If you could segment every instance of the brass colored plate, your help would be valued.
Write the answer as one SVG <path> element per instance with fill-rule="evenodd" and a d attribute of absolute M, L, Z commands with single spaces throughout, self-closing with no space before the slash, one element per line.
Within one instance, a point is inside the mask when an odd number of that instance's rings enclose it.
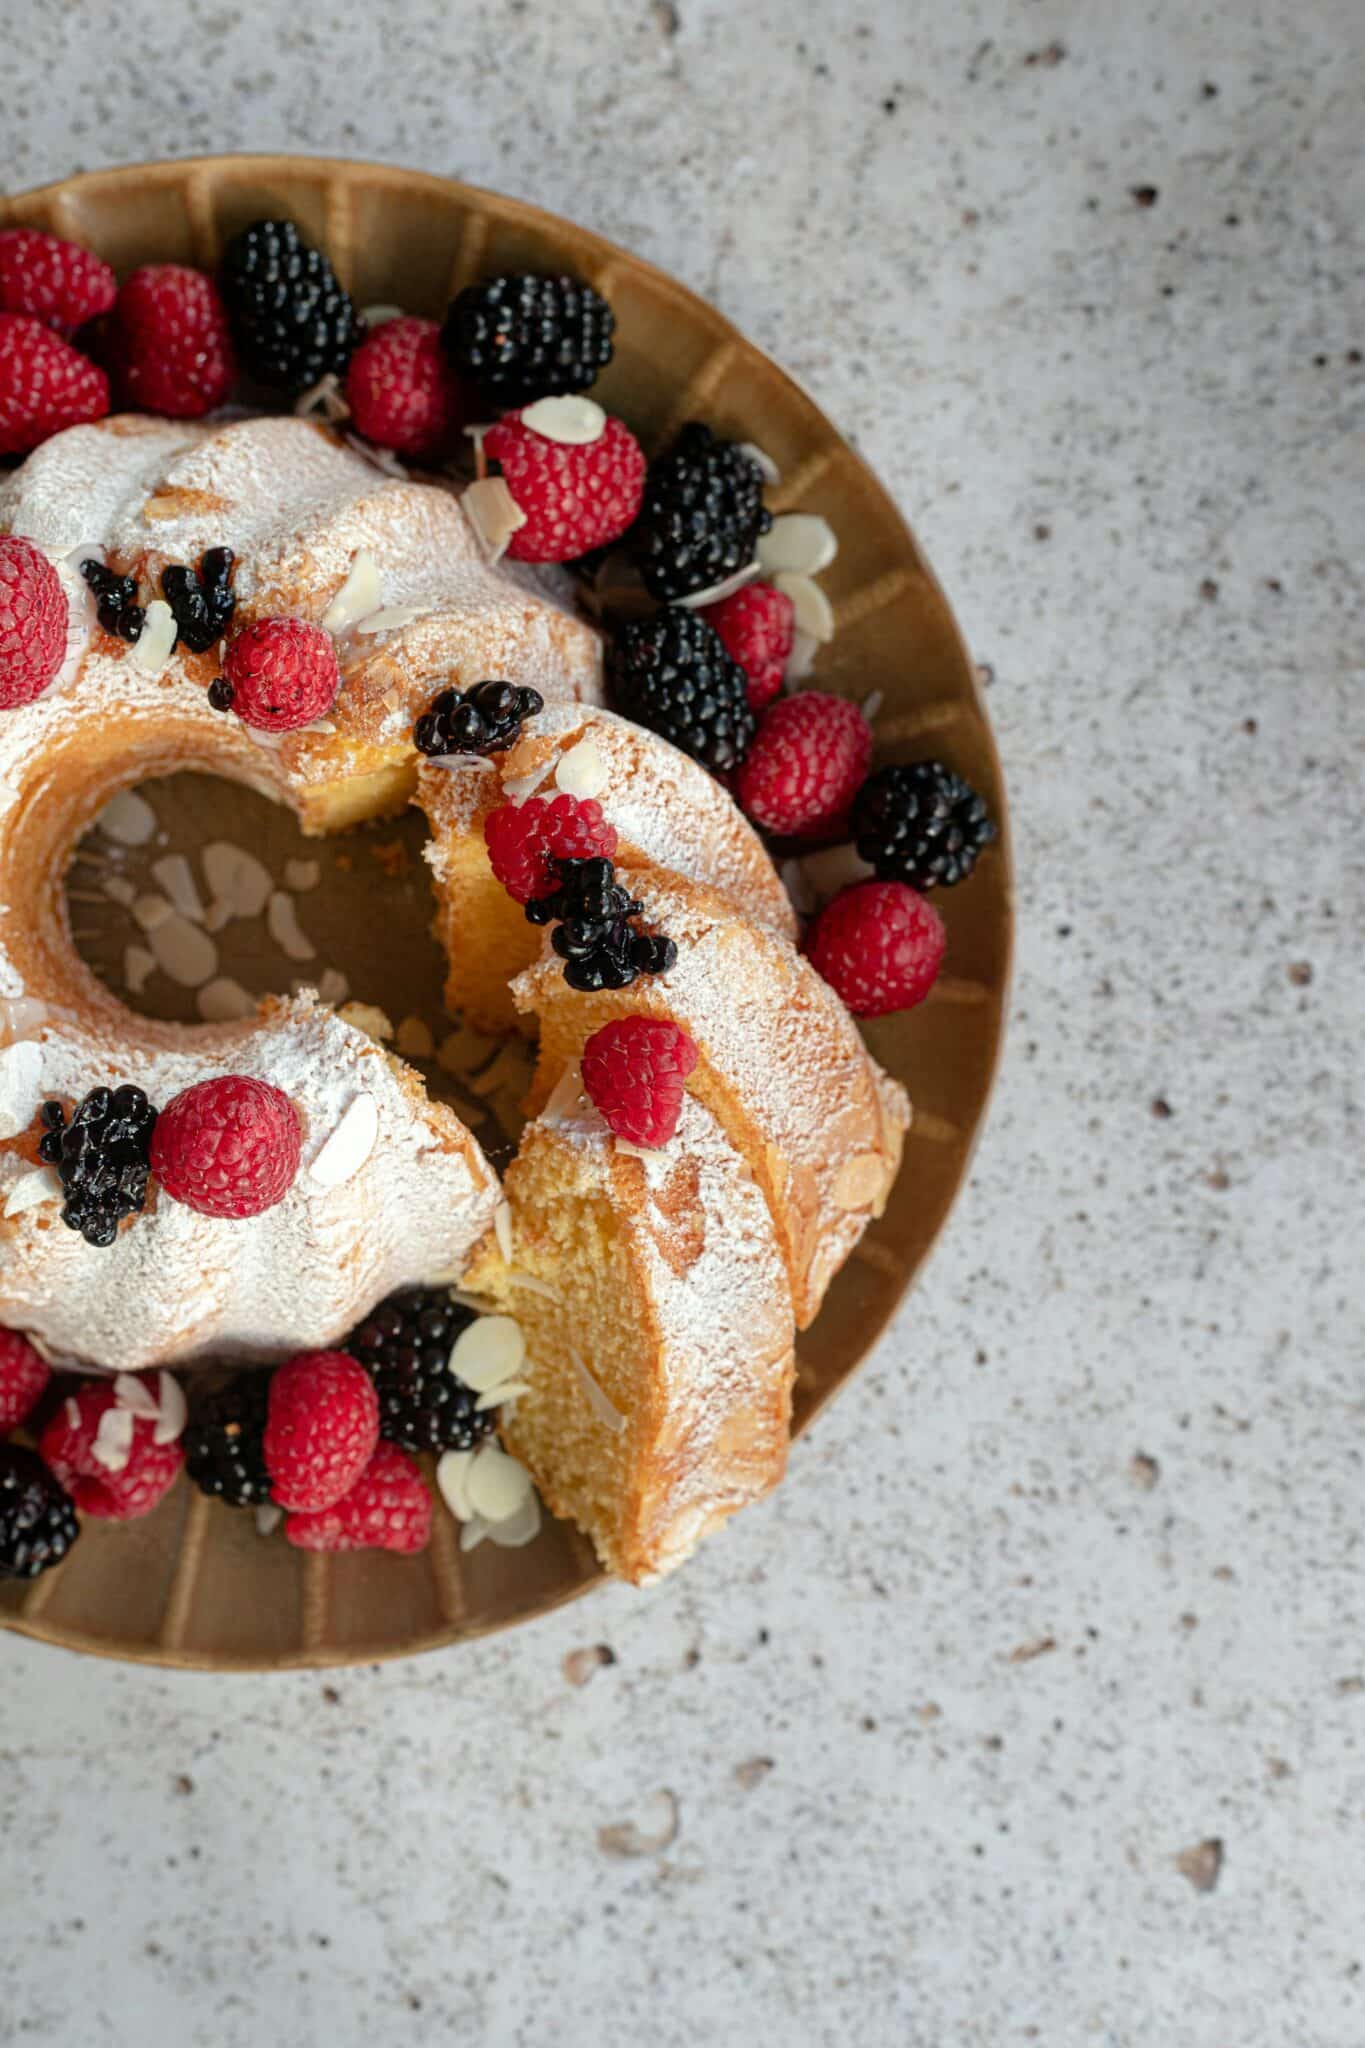
<path fill-rule="evenodd" d="M 0 201 L 0 225 L 34 224 L 81 241 L 124 271 L 149 259 L 215 265 L 228 235 L 262 215 L 293 217 L 306 237 L 323 245 L 360 304 L 390 302 L 437 318 L 460 285 L 498 269 L 572 270 L 610 297 L 618 319 L 617 355 L 593 393 L 658 449 L 687 418 L 702 417 L 724 435 L 759 441 L 783 472 L 773 509 L 823 513 L 840 537 L 840 554 L 821 580 L 835 608 L 837 633 L 816 664 L 817 685 L 860 698 L 879 688 L 886 700 L 876 723 L 878 759 L 942 756 L 983 792 L 1002 830 L 969 882 L 938 899 L 950 935 L 946 975 L 921 1009 L 867 1027 L 874 1052 L 907 1086 L 917 1108 L 904 1165 L 887 1210 L 834 1283 L 821 1315 L 801 1340 L 796 1426 L 802 1430 L 866 1357 L 925 1260 L 964 1178 L 997 1063 L 1006 1005 L 1012 937 L 1012 882 L 1004 788 L 970 660 L 944 596 L 893 503 L 810 399 L 712 308 L 669 277 L 607 241 L 531 206 L 445 179 L 379 165 L 289 156 L 226 156 L 92 173 Z M 508 1626 L 576 1597 L 599 1576 L 588 1545 L 571 1528 L 551 1523 L 527 1550 L 459 1552 L 453 1522 L 438 1508 L 433 1546 L 423 1558 L 304 1555 L 255 1533 L 254 1517 L 213 1506 L 182 1480 L 155 1515 L 128 1528 L 90 1524 L 66 1564 L 29 1586 L 0 1586 L 0 1623 L 70 1648 L 143 1662 L 226 1671 L 355 1663 L 414 1653 Z M 385 978 L 427 1020 L 440 969 L 410 904 L 413 949 L 400 969 L 343 943 L 342 918 L 318 896 L 320 958 L 345 971 L 362 1000 Z M 223 968 L 251 987 L 278 986 L 279 963 L 226 955 Z M 118 954 L 97 915 L 86 945 L 116 983 Z M 241 793 L 216 784 L 215 830 L 225 837 Z M 394 891 L 378 876 L 369 928 L 383 933 Z M 419 829 L 374 827 L 372 837 L 417 846 Z M 166 785 L 169 827 L 175 840 L 183 794 Z M 293 829 L 283 815 L 267 827 L 284 845 Z M 336 850 L 311 844 L 300 853 L 334 863 Z M 316 914 L 300 899 L 305 927 Z"/>

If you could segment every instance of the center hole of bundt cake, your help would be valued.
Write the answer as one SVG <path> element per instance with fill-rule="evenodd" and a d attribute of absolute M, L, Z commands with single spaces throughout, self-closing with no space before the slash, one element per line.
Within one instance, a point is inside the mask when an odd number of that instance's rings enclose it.
<path fill-rule="evenodd" d="M 78 844 L 64 879 L 75 948 L 89 968 L 128 1008 L 158 1020 L 190 1026 L 252 1015 L 260 998 L 310 989 L 414 1065 L 433 1096 L 455 1105 L 495 1159 L 521 1128 L 520 1102 L 529 1084 L 530 1049 L 482 1037 L 449 1013 L 442 996 L 447 963 L 432 930 L 436 904 L 425 859 L 426 822 L 416 810 L 323 839 L 304 837 L 292 812 L 255 792 L 205 773 L 183 772 L 142 783 L 108 805 Z"/>

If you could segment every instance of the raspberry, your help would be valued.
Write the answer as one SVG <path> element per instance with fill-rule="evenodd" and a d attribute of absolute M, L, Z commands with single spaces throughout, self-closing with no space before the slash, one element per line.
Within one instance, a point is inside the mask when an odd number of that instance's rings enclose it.
<path fill-rule="evenodd" d="M 102 370 L 39 321 L 23 315 L 0 314 L 0 455 L 25 454 L 50 437 L 74 425 L 100 419 L 109 413 L 109 383 Z"/>
<path fill-rule="evenodd" d="M 611 1020 L 587 1039 L 582 1054 L 582 1078 L 585 1091 L 614 1134 L 638 1146 L 655 1147 L 667 1144 L 677 1130 L 686 1082 L 697 1062 L 697 1046 L 675 1023 L 634 1015 Z"/>
<path fill-rule="evenodd" d="M 469 411 L 465 388 L 440 346 L 440 329 L 436 322 L 412 316 L 387 321 L 355 351 L 347 372 L 345 390 L 356 431 L 377 444 L 411 456 L 435 455 L 448 448 Z"/>
<path fill-rule="evenodd" d="M 533 796 L 520 804 L 506 804 L 489 813 L 484 822 L 484 834 L 494 874 L 515 900 L 523 904 L 554 893 L 561 879 L 551 864 L 553 860 L 613 859 L 617 844 L 616 830 L 604 819 L 598 801 L 561 794 L 549 800 Z"/>
<path fill-rule="evenodd" d="M 34 1452 L 16 1444 L 0 1445 L 0 1579 L 30 1580 L 61 1561 L 81 1532 L 72 1500 Z"/>
<path fill-rule="evenodd" d="M 755 581 L 715 604 L 699 608 L 701 616 L 715 629 L 732 658 L 743 668 L 748 679 L 748 700 L 751 710 L 762 711 L 781 691 L 794 637 L 794 607 L 791 599 L 772 585 Z"/>
<path fill-rule="evenodd" d="M 301 1127 L 291 1098 L 270 1084 L 248 1076 L 232 1075 L 198 1082 L 174 1097 L 159 1115 L 152 1138 L 150 1166 L 165 1193 L 200 1214 L 221 1218 L 242 1219 L 259 1215 L 282 1201 L 297 1177 L 301 1148 Z"/>
<path fill-rule="evenodd" d="M 294 617 L 270 617 L 249 626 L 230 643 L 225 659 L 221 690 L 216 683 L 210 697 L 216 709 L 234 709 L 246 724 L 263 731 L 280 732 L 299 730 L 327 713 L 340 690 L 340 676 L 334 644 L 323 628 Z"/>
<path fill-rule="evenodd" d="M 845 889 L 818 915 L 807 934 L 805 949 L 812 964 L 856 1016 L 875 1016 L 913 1007 L 927 996 L 940 970 L 946 939 L 943 923 L 931 905 L 903 883 L 869 881 Z"/>
<path fill-rule="evenodd" d="M 634 522 L 643 498 L 647 464 L 639 444 L 621 421 L 608 415 L 596 441 L 571 445 L 553 441 L 524 423 L 520 412 L 509 413 L 482 437 L 485 454 L 499 464 L 504 480 L 527 522 L 509 539 L 508 554 L 529 563 L 570 561 L 619 538 Z"/>
<path fill-rule="evenodd" d="M 288 1510 L 311 1515 L 335 1506 L 355 1486 L 379 1443 L 379 1402 L 373 1381 L 356 1359 L 335 1350 L 300 1353 L 278 1369 L 271 1382 L 263 1451 L 275 1501 Z"/>
<path fill-rule="evenodd" d="M 743 810 L 759 825 L 777 835 L 799 837 L 830 837 L 837 831 L 867 774 L 872 744 L 871 729 L 859 708 L 843 699 L 812 691 L 778 700 L 765 711 L 752 746 L 736 776 L 735 792 Z"/>
<path fill-rule="evenodd" d="M 0 1435 L 22 1426 L 32 1412 L 47 1387 L 50 1375 L 47 1364 L 29 1341 L 17 1331 L 0 1328 Z"/>
<path fill-rule="evenodd" d="M 376 1549 L 409 1555 L 425 1550 L 430 1539 L 433 1501 L 414 1460 L 393 1444 L 381 1443 L 352 1488 L 326 1512 L 290 1514 L 285 1524 L 286 1539 L 300 1549 L 330 1552 Z"/>
<path fill-rule="evenodd" d="M 69 620 L 69 601 L 60 579 L 48 558 L 26 538 L 11 534 L 0 538 L 0 709 L 12 709 L 33 701 L 52 683 L 65 658 Z"/>
<path fill-rule="evenodd" d="M 181 1468 L 183 1457 L 180 1442 L 156 1443 L 157 1422 L 121 1409 L 112 1380 L 86 1381 L 62 1405 L 40 1436 L 39 1454 L 81 1512 L 99 1518 L 127 1521 L 148 1515 L 165 1496 Z M 137 1376 L 153 1400 L 159 1402 L 160 1392 L 155 1373 Z M 120 1409 L 119 1427 L 104 1424 L 104 1417 Z"/>
<path fill-rule="evenodd" d="M 121 400 L 131 408 L 179 418 L 200 417 L 226 401 L 236 373 L 226 311 L 214 281 L 205 273 L 177 264 L 151 264 L 135 270 L 121 286 L 109 330 L 109 358 Z"/>
<path fill-rule="evenodd" d="M 118 291 L 114 270 L 91 252 L 40 230 L 20 227 L 0 231 L 0 312 L 29 315 L 62 332 L 70 332 L 111 309 Z"/>

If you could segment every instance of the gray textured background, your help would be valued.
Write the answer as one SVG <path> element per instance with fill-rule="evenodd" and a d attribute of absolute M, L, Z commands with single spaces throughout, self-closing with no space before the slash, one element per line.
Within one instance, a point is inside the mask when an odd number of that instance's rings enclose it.
<path fill-rule="evenodd" d="M 7 0 L 1 178 L 16 187 L 97 163 L 244 145 L 351 152 L 461 173 L 576 216 L 683 276 L 801 375 L 902 497 L 994 682 L 989 698 L 1013 790 L 1022 881 L 1021 961 L 1010 1055 L 974 1180 L 930 1274 L 871 1368 L 796 1454 L 790 1485 L 662 1590 L 605 1595 L 519 1635 L 403 1668 L 278 1682 L 156 1677 L 0 1641 L 0 2042 L 123 2044 L 729 2043 L 1358 2048 L 1365 2039 L 1362 1525 L 1365 1361 L 1360 1245 L 1362 942 L 1362 108 L 1365 20 L 1359 1 L 878 0 L 845 12 L 807 0 L 600 0 L 417 7 L 390 0 L 283 13 L 274 4 L 69 6 L 39 11 Z M 680 1802 L 677 1841 L 637 1861 L 603 1854 L 600 1826 L 653 1813 L 662 1787 Z M 1225 1846 L 1217 1888 L 1197 1891 L 1175 1859 L 1213 1837 Z M 619 1660 L 575 1690 L 561 1659 L 600 1640 Z"/>

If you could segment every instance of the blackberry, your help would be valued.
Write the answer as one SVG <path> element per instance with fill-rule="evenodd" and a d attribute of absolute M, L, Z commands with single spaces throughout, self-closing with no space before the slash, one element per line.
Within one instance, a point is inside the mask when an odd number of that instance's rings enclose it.
<path fill-rule="evenodd" d="M 739 767 L 756 733 L 756 719 L 748 701 L 748 678 L 708 621 L 684 608 L 668 607 L 649 617 L 624 624 L 608 646 L 606 666 L 613 702 L 619 713 L 656 731 L 717 774 Z"/>
<path fill-rule="evenodd" d="M 120 575 L 92 558 L 81 562 L 81 573 L 96 599 L 98 621 L 105 630 L 134 644 L 140 637 L 145 617 L 144 608 L 136 603 L 137 587 L 135 578 Z"/>
<path fill-rule="evenodd" d="M 494 1411 L 476 1409 L 477 1394 L 448 1369 L 455 1338 L 475 1319 L 472 1311 L 453 1302 L 445 1290 L 417 1290 L 386 1299 L 347 1339 L 345 1347 L 371 1374 L 379 1397 L 381 1437 L 407 1450 L 469 1450 L 493 1431 Z"/>
<path fill-rule="evenodd" d="M 267 1418 L 270 1374 L 264 1371 L 242 1373 L 205 1400 L 183 1435 L 187 1473 L 202 1492 L 232 1507 L 250 1507 L 265 1504 L 271 1499 L 271 1481 L 265 1465 L 263 1442 Z"/>
<path fill-rule="evenodd" d="M 162 572 L 162 590 L 176 620 L 179 641 L 190 653 L 203 653 L 223 637 L 232 618 L 236 600 L 229 584 L 235 559 L 232 549 L 223 547 L 205 550 L 198 570 L 174 564 Z"/>
<path fill-rule="evenodd" d="M 536 689 L 487 679 L 463 693 L 452 687 L 441 692 L 415 724 L 415 744 L 424 755 L 435 757 L 463 753 L 484 755 L 509 749 L 519 738 L 523 721 L 544 710 L 544 700 Z"/>
<path fill-rule="evenodd" d="M 983 799 L 968 783 L 938 760 L 888 766 L 868 777 L 851 809 L 851 828 L 860 856 L 872 864 L 879 879 L 901 881 L 920 891 L 959 883 L 971 873 L 980 850 L 997 835 Z"/>
<path fill-rule="evenodd" d="M 773 522 L 762 500 L 764 478 L 756 462 L 737 444 L 718 439 L 706 425 L 694 421 L 685 426 L 671 454 L 650 466 L 642 508 L 626 542 L 650 594 L 666 603 L 713 587 L 752 562 L 759 537 Z"/>
<path fill-rule="evenodd" d="M 112 1245 L 122 1218 L 145 1208 L 151 1138 L 157 1114 L 141 1089 L 127 1085 L 113 1089 L 103 1086 L 91 1090 L 81 1101 L 68 1124 L 61 1102 L 45 1101 L 40 1112 L 45 1131 L 38 1148 L 41 1159 L 57 1167 L 65 1198 L 61 1220 L 96 1247 Z"/>
<path fill-rule="evenodd" d="M 352 353 L 363 336 L 363 323 L 325 256 L 305 242 L 291 221 L 259 220 L 235 236 L 225 256 L 222 282 L 231 328 L 245 370 L 259 383 L 296 395 L 318 382 L 326 373 L 344 373 Z"/>
<path fill-rule="evenodd" d="M 11 1442 L 0 1446 L 0 1578 L 31 1580 L 63 1559 L 81 1532 L 72 1499 L 36 1453 Z"/>
<path fill-rule="evenodd" d="M 677 949 L 673 940 L 632 930 L 628 920 L 642 911 L 643 905 L 616 882 L 613 862 L 600 856 L 587 859 L 555 859 L 552 864 L 560 878 L 560 887 L 550 895 L 533 899 L 524 907 L 527 920 L 541 926 L 559 920 L 550 940 L 556 953 L 566 962 L 565 978 L 570 986 L 582 992 L 629 987 L 640 973 L 665 973 L 676 963 Z"/>
<path fill-rule="evenodd" d="M 458 370 L 478 384 L 485 396 L 506 410 L 541 397 L 584 391 L 611 359 L 615 319 L 611 307 L 595 290 L 569 276 L 500 275 L 463 289 L 449 306 L 442 332 L 443 347 Z"/>

